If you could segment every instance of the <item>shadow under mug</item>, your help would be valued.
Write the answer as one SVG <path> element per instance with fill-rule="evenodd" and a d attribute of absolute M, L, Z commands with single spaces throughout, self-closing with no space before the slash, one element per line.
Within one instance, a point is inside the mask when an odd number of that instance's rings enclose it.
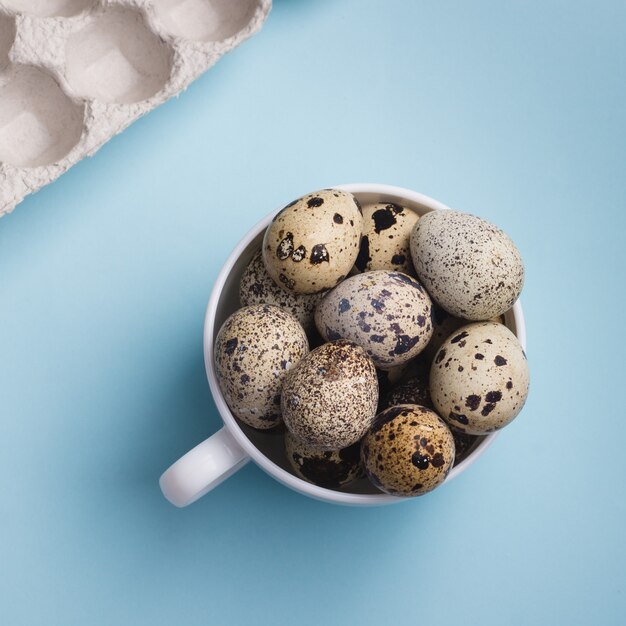
<path fill-rule="evenodd" d="M 364 478 L 337 490 L 325 488 L 312 484 L 296 476 L 291 469 L 285 455 L 282 428 L 263 431 L 252 429 L 234 418 L 221 393 L 215 371 L 213 357 L 214 339 L 224 321 L 239 307 L 239 284 L 242 273 L 254 255 L 260 248 L 264 233 L 278 209 L 256 224 L 235 247 L 217 277 L 206 311 L 204 330 L 204 359 L 209 384 L 216 405 L 224 424 L 220 430 L 187 453 L 165 471 L 159 481 L 163 494 L 173 504 L 180 507 L 190 504 L 207 493 L 251 460 L 272 477 L 287 487 L 312 498 L 338 504 L 367 506 L 397 503 L 409 499 L 381 493 Z M 447 206 L 425 195 L 399 187 L 377 184 L 348 184 L 335 187 L 353 193 L 362 205 L 377 202 L 393 202 L 414 210 L 421 215 L 433 210 L 448 210 Z M 493 442 L 498 433 L 493 433 L 482 438 L 463 461 L 454 466 L 446 478 L 446 483 L 459 475 L 478 459 Z M 521 305 L 518 301 L 505 315 L 505 324 L 517 337 L 525 350 L 526 346 L 525 324 Z"/>

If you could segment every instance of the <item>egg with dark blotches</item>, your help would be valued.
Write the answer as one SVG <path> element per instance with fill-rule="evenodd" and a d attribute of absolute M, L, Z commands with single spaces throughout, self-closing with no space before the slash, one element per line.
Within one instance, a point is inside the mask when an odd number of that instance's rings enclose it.
<path fill-rule="evenodd" d="M 406 404 L 391 407 L 379 413 L 361 444 L 361 458 L 367 476 L 372 484 L 388 494 L 403 496 L 418 496 L 431 491 L 443 483 L 453 465 L 455 454 L 455 445 L 453 435 L 444 421 L 432 410 L 418 405 Z"/>
<path fill-rule="evenodd" d="M 239 295 L 242 306 L 261 304 L 271 304 L 281 307 L 296 317 L 307 333 L 314 327 L 314 312 L 317 304 L 323 296 L 323 292 L 316 294 L 299 294 L 286 291 L 276 284 L 267 271 L 263 262 L 260 250 L 252 259 L 243 272 L 240 282 Z"/>
<path fill-rule="evenodd" d="M 359 251 L 354 268 L 354 272 L 361 272 L 384 269 L 395 270 L 411 275 L 415 275 L 410 252 L 410 237 L 414 226 L 419 219 L 419 215 L 414 211 L 394 203 L 378 203 L 363 206 L 363 228 Z"/>
<path fill-rule="evenodd" d="M 325 295 L 316 308 L 315 323 L 321 335 L 328 341 L 343 338 L 362 346 L 378 368 L 385 370 L 404 364 L 415 357 L 425 348 L 432 334 L 431 303 L 429 295 L 417 280 L 400 272 L 380 270 L 351 276 Z"/>
<path fill-rule="evenodd" d="M 404 381 L 388 392 L 379 405 L 379 412 L 391 406 L 405 404 L 414 404 L 435 410 L 430 395 L 428 380 L 422 376 L 415 376 Z M 484 437 L 471 435 L 452 429 L 452 432 L 455 443 L 455 451 L 454 466 L 463 461 L 473 450 Z"/>
<path fill-rule="evenodd" d="M 305 332 L 293 315 L 274 305 L 255 305 L 240 309 L 231 315 L 222 325 L 215 339 L 214 356 L 217 379 L 224 398 L 234 416 L 248 425 L 258 429 L 269 429 L 281 423 L 280 398 L 283 382 L 290 369 L 308 353 L 308 342 Z"/>
<path fill-rule="evenodd" d="M 469 434 L 482 435 L 495 431 L 509 424 L 519 413 L 527 399 L 529 384 L 529 371 L 525 354 L 517 338 L 507 327 L 496 322 L 478 322 L 461 327 L 443 343 L 432 364 L 430 375 L 430 392 L 436 410 L 453 428 Z"/>
<path fill-rule="evenodd" d="M 450 210 L 439 210 L 424 214 L 415 225 L 411 238 L 411 254 L 417 275 L 434 300 L 450 314 L 468 320 L 485 320 L 503 314 L 515 303 L 521 293 L 524 281 L 524 268 L 520 253 L 511 239 L 501 230 L 491 223 L 472 215 Z"/>
<path fill-rule="evenodd" d="M 289 204 L 277 214 L 265 232 L 262 250 L 264 264 L 273 281 L 287 291 L 304 294 L 317 293 L 334 287 L 349 273 L 357 257 L 362 225 L 362 212 L 357 200 L 351 193 L 335 189 L 326 189 L 306 195 Z"/>
<path fill-rule="evenodd" d="M 347 484 L 363 476 L 363 471 L 360 460 L 360 441 L 342 450 L 322 450 L 308 446 L 297 439 L 287 430 L 285 434 L 285 446 L 287 458 L 296 475 L 305 480 L 322 487 L 335 489 Z"/>
<path fill-rule="evenodd" d="M 283 386 L 281 401 L 282 414 L 286 426 L 297 439 L 309 446 L 329 450 L 336 450 L 348 447 L 359 440 L 369 427 L 375 416 L 378 399 L 378 385 L 375 368 L 372 361 L 363 349 L 349 341 L 336 341 L 324 344 L 311 352 L 286 376 Z"/>

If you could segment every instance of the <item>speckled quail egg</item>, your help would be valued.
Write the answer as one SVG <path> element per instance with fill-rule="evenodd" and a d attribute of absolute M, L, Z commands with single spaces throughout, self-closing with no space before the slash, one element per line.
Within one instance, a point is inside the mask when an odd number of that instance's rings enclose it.
<path fill-rule="evenodd" d="M 309 353 L 285 378 L 281 401 L 282 414 L 286 426 L 297 439 L 309 446 L 330 450 L 346 448 L 359 440 L 370 426 L 375 416 L 378 399 L 378 386 L 375 369 L 372 361 L 363 349 L 349 341 L 336 341 L 322 345 Z"/>
<path fill-rule="evenodd" d="M 411 238 L 411 254 L 418 277 L 435 301 L 452 315 L 469 320 L 485 320 L 503 314 L 515 303 L 522 289 L 524 280 L 524 269 L 520 253 L 510 238 L 501 230 L 492 224 L 475 216 L 451 210 L 440 210 L 427 213 L 416 223 Z"/>
<path fill-rule="evenodd" d="M 389 392 L 386 395 L 379 405 L 379 412 L 391 406 L 405 404 L 414 404 L 428 408 L 434 409 L 429 390 L 428 379 L 423 376 L 414 376 L 399 384 Z M 454 465 L 456 465 L 465 459 L 475 447 L 483 438 L 482 436 L 476 436 L 464 433 L 453 429 L 452 432 L 455 443 L 455 452 Z"/>
<path fill-rule="evenodd" d="M 417 280 L 399 272 L 384 270 L 379 270 L 355 275 L 345 280 L 323 298 L 318 305 L 315 314 L 315 323 L 321 335 L 328 341 L 343 338 L 353 341 L 364 348 L 379 369 L 387 369 L 406 363 L 424 349 L 430 339 L 432 332 L 430 296 Z"/>
<path fill-rule="evenodd" d="M 285 434 L 285 447 L 288 460 L 296 475 L 309 482 L 325 488 L 338 488 L 364 475 L 360 459 L 360 441 L 346 448 L 339 450 L 322 450 L 308 446 L 297 439 L 287 430 Z"/>
<path fill-rule="evenodd" d="M 334 287 L 349 273 L 357 257 L 362 226 L 362 212 L 357 200 L 351 193 L 334 189 L 326 189 L 307 195 L 289 204 L 278 213 L 266 231 L 263 242 L 263 261 L 269 274 L 275 282 L 286 290 L 298 293 L 316 293 Z"/>
<path fill-rule="evenodd" d="M 433 362 L 430 375 L 430 393 L 437 411 L 453 428 L 470 434 L 481 435 L 500 429 L 512 421 L 522 409 L 528 393 L 529 379 L 528 364 L 523 350 L 514 334 L 504 325 L 494 322 L 481 322 L 467 325 L 459 329 L 444 342 Z"/>
<path fill-rule="evenodd" d="M 324 292 L 316 294 L 298 294 L 286 291 L 277 285 L 269 275 L 263 262 L 260 250 L 252 259 L 244 271 L 240 281 L 239 295 L 242 306 L 258 304 L 272 304 L 280 307 L 293 314 L 307 332 L 314 328 L 314 312 L 317 304 L 323 296 Z"/>
<path fill-rule="evenodd" d="M 434 489 L 444 481 L 453 464 L 455 452 L 455 445 L 452 433 L 444 421 L 432 410 L 422 406 L 407 404 L 388 408 L 379 414 L 361 444 L 361 455 L 366 474 L 372 483 L 381 490 L 392 495 L 409 496 L 421 495 Z"/>
<path fill-rule="evenodd" d="M 410 237 L 414 226 L 419 219 L 419 215 L 414 211 L 394 203 L 379 203 L 363 206 L 363 229 L 359 252 L 354 267 L 355 271 L 362 272 L 381 269 L 396 270 L 411 275 L 415 275 L 410 252 Z"/>
<path fill-rule="evenodd" d="M 272 428 L 281 422 L 280 395 L 285 374 L 308 353 L 308 343 L 305 332 L 293 315 L 274 305 L 255 305 L 240 309 L 230 316 L 221 327 L 215 340 L 214 355 L 217 378 L 224 398 L 234 415 L 248 425 L 260 429 Z"/>

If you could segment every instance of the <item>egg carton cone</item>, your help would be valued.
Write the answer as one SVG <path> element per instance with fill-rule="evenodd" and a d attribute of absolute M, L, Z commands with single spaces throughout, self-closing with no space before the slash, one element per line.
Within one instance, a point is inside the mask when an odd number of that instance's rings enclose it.
<path fill-rule="evenodd" d="M 259 30 L 271 9 L 271 0 L 0 0 L 0 216 L 10 212 L 26 196 L 53 181 L 81 159 L 91 154 L 138 118 L 182 91 L 226 53 Z"/>

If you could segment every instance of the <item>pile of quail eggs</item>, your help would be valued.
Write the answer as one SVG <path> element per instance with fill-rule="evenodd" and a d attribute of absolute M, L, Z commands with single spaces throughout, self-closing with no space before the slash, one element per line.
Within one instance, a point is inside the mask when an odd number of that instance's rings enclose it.
<path fill-rule="evenodd" d="M 251 427 L 261 429 L 284 428 L 285 453 L 297 476 L 324 487 L 339 488 L 364 475 L 381 491 L 400 496 L 419 496 L 441 485 L 453 465 L 462 461 L 484 436 L 509 424 L 519 413 L 527 397 L 529 378 L 526 356 L 514 334 L 504 324 L 503 314 L 511 308 L 523 288 L 524 272 L 521 256 L 511 239 L 497 227 L 477 217 L 456 211 L 431 211 L 422 216 L 396 203 L 379 203 L 361 207 L 356 197 L 346 191 L 326 189 L 301 197 L 280 210 L 267 229 L 261 246 L 243 273 L 240 284 L 241 307 L 224 322 L 216 338 L 214 357 L 221 391 L 234 416 Z"/>

